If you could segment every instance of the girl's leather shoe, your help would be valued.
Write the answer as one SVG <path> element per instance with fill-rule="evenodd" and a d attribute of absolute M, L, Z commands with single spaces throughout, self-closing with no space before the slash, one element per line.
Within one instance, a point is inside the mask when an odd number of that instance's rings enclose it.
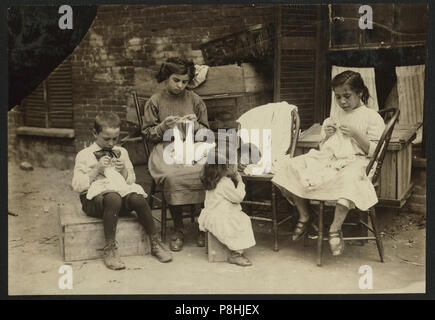
<path fill-rule="evenodd" d="M 329 238 L 328 240 L 332 254 L 333 256 L 337 256 L 342 254 L 344 251 L 345 243 L 343 239 L 343 235 L 341 230 L 334 232 L 329 232 Z"/>
<path fill-rule="evenodd" d="M 175 252 L 180 251 L 182 250 L 184 243 L 184 233 L 181 231 L 176 231 L 172 236 L 170 242 L 170 250 Z"/>
<path fill-rule="evenodd" d="M 309 225 L 309 221 L 311 220 L 309 220 L 305 222 L 298 221 L 292 235 L 292 241 L 297 241 L 301 239 L 307 232 L 308 227 Z"/>

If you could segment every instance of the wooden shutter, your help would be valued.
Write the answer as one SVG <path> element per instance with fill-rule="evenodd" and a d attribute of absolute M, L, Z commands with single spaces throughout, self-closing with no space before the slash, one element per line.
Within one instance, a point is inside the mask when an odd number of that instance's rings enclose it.
<path fill-rule="evenodd" d="M 25 125 L 35 127 L 47 127 L 48 121 L 48 106 L 46 100 L 46 85 L 44 80 L 42 83 L 38 85 L 36 89 L 28 96 L 24 100 L 23 104 L 25 109 Z"/>
<path fill-rule="evenodd" d="M 57 67 L 50 75 L 47 82 L 48 102 L 49 108 L 48 112 L 49 114 L 48 118 L 50 127 L 63 128 L 72 128 L 73 126 L 72 88 L 71 77 L 71 65 L 70 58 L 68 58 Z"/>
<path fill-rule="evenodd" d="M 67 58 L 24 100 L 25 114 L 25 122 L 26 126 L 42 127 L 49 128 L 73 128 L 72 86 L 71 79 L 71 63 L 70 58 Z"/>
<path fill-rule="evenodd" d="M 316 85 L 320 67 L 318 64 L 319 54 L 318 48 L 320 43 L 318 35 L 319 23 L 321 23 L 319 6 L 309 5 L 286 5 L 281 7 L 278 16 L 279 21 L 278 26 L 278 37 L 279 45 L 276 47 L 279 52 L 275 57 L 278 63 L 275 84 L 275 101 L 286 101 L 297 106 L 301 120 L 301 129 L 305 129 L 312 125 L 317 119 L 315 107 L 321 87 Z M 323 55 L 322 59 L 327 58 Z"/>

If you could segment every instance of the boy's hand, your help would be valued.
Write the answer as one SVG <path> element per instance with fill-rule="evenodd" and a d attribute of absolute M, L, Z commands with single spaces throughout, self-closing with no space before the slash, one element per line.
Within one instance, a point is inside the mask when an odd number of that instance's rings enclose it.
<path fill-rule="evenodd" d="M 102 172 L 110 165 L 110 162 L 111 160 L 109 156 L 104 156 L 99 160 L 98 167 L 99 171 Z"/>
<path fill-rule="evenodd" d="M 124 162 L 122 160 L 118 159 L 114 159 L 115 169 L 119 172 L 123 171 L 125 167 Z"/>

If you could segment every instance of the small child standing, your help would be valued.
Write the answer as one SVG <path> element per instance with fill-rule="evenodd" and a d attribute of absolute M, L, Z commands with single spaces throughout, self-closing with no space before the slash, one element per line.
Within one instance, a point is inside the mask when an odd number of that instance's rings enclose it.
<path fill-rule="evenodd" d="M 209 154 L 208 160 L 203 169 L 201 180 L 206 190 L 206 195 L 203 209 L 198 219 L 199 227 L 201 231 L 207 231 L 212 233 L 218 240 L 229 248 L 231 254 L 228 258 L 228 262 L 234 264 L 241 266 L 249 266 L 253 264 L 243 254 L 243 250 L 255 245 L 255 241 L 251 223 L 249 216 L 243 212 L 240 204 L 245 196 L 245 186 L 235 164 L 230 164 L 227 158 L 217 152 L 217 150 L 212 150 Z"/>
<path fill-rule="evenodd" d="M 103 251 L 105 265 L 110 269 L 117 270 L 124 269 L 125 265 L 120 258 L 117 250 L 116 231 L 118 216 L 123 216 L 132 211 L 136 212 L 139 222 L 144 228 L 150 238 L 151 252 L 160 262 L 168 262 L 172 260 L 171 254 L 162 245 L 158 238 L 150 208 L 145 198 L 146 194 L 141 186 L 134 183 L 136 178 L 127 150 L 115 145 L 118 141 L 120 130 L 120 119 L 115 113 L 101 111 L 96 117 L 93 132 L 95 139 L 93 144 L 79 152 L 76 157 L 72 186 L 75 191 L 80 193 L 80 199 L 83 211 L 89 216 L 103 219 L 104 232 L 106 244 Z"/>

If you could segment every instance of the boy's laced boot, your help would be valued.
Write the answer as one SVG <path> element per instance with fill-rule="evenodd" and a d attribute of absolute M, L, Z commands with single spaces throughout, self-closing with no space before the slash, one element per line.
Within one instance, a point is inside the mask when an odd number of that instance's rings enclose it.
<path fill-rule="evenodd" d="M 106 266 L 110 269 L 115 270 L 120 270 L 125 269 L 125 265 L 121 259 L 120 259 L 117 246 L 117 242 L 114 240 L 110 240 L 106 245 L 103 250 L 104 256 L 104 262 Z"/>
<path fill-rule="evenodd" d="M 151 249 L 151 254 L 157 258 L 160 262 L 164 263 L 168 262 L 172 260 L 172 255 L 163 245 L 160 240 L 159 240 L 157 235 L 154 235 L 150 237 Z"/>

